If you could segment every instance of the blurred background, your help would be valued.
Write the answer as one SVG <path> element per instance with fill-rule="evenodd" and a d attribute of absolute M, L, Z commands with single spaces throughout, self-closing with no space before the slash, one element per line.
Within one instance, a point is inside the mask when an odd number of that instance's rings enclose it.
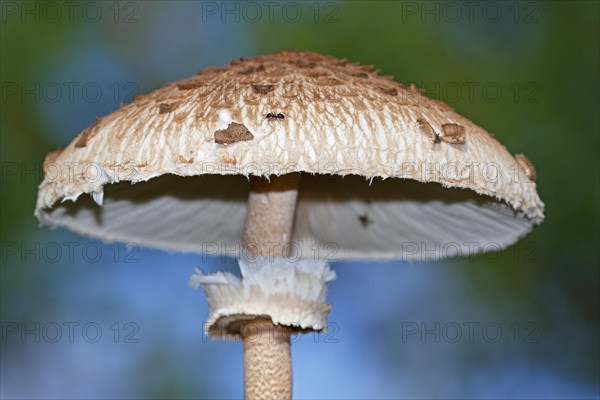
<path fill-rule="evenodd" d="M 546 206 L 546 221 L 519 243 L 501 252 L 437 263 L 333 263 L 339 279 L 330 285 L 329 300 L 333 305 L 328 333 L 296 337 L 293 349 L 295 399 L 509 398 L 532 399 L 599 398 L 599 66 L 599 3 L 594 1 L 571 2 L 309 1 L 288 2 L 182 1 L 1 2 L 1 100 L 0 123 L 1 155 L 1 355 L 0 396 L 7 399 L 30 398 L 197 398 L 214 399 L 239 398 L 242 394 L 242 343 L 211 341 L 202 334 L 208 307 L 203 292 L 190 289 L 186 282 L 197 264 L 209 271 L 236 270 L 234 260 L 188 254 L 176 254 L 85 239 L 62 229 L 40 228 L 33 215 L 38 185 L 43 178 L 41 165 L 46 153 L 68 144 L 77 133 L 137 94 L 147 93 L 170 81 L 187 77 L 210 65 L 226 65 L 230 60 L 286 49 L 306 49 L 373 65 L 402 83 L 416 83 L 429 96 L 447 102 L 460 113 L 491 132 L 513 153 L 525 153 L 538 169 L 538 191 Z"/>

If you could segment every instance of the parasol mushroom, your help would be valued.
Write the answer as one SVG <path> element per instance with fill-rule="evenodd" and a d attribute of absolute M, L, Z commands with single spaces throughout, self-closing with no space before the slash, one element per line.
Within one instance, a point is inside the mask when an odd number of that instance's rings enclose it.
<path fill-rule="evenodd" d="M 169 84 L 96 121 L 60 153 L 51 153 L 44 164 L 45 180 L 41 182 L 35 214 L 42 223 L 110 241 L 130 241 L 167 250 L 233 254 L 239 258 L 242 278 L 224 273 L 205 275 L 199 270 L 189 281 L 194 286 L 203 286 L 208 297 L 210 313 L 207 326 L 208 334 L 244 338 L 245 397 L 250 398 L 291 398 L 290 334 L 301 331 L 324 329 L 330 306 L 325 303 L 326 285 L 336 277 L 327 262 L 329 258 L 431 260 L 503 248 L 517 241 L 543 220 L 543 205 L 536 192 L 534 165 L 521 154 L 516 159 L 488 133 L 441 102 L 424 97 L 413 85 L 405 86 L 362 65 L 309 52 L 283 52 L 232 62 L 228 67 L 208 68 L 190 78 Z"/>

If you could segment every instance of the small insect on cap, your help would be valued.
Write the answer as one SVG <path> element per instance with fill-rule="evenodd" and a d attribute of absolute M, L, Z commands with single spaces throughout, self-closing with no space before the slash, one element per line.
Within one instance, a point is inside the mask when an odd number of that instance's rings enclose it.
<path fill-rule="evenodd" d="M 424 97 L 413 85 L 405 86 L 375 72 L 372 67 L 314 53 L 286 51 L 233 62 L 226 67 L 209 67 L 190 78 L 168 84 L 101 118 L 72 141 L 61 153 L 52 153 L 44 167 L 45 178 L 40 186 L 35 214 L 44 224 L 67 227 L 75 232 L 108 240 L 121 240 L 164 249 L 200 252 L 217 252 L 233 248 L 242 241 L 249 189 L 248 177 L 301 173 L 296 215 L 291 238 L 295 252 L 306 258 L 315 256 L 315 241 L 325 248 L 319 255 L 333 258 L 434 259 L 509 246 L 543 220 L 543 206 L 531 176 L 532 166 L 516 159 L 486 131 L 441 102 Z M 286 116 L 275 121 L 266 118 L 267 114 Z"/>

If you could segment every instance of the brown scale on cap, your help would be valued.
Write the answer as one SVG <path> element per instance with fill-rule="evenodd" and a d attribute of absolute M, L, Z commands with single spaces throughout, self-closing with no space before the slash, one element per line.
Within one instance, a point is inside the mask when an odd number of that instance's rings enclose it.
<path fill-rule="evenodd" d="M 194 160 L 193 158 L 187 159 L 184 156 L 180 155 L 178 157 L 178 162 L 181 163 L 187 164 L 191 164 L 195 161 Z"/>
<path fill-rule="evenodd" d="M 99 125 L 102 119 L 97 117 L 95 123 L 91 126 L 83 131 L 80 135 L 75 143 L 75 147 L 77 148 L 81 148 L 86 147 L 88 140 L 89 140 L 94 137 L 97 133 L 99 128 Z"/>
<path fill-rule="evenodd" d="M 260 72 L 264 72 L 266 70 L 265 69 L 264 65 L 260 64 L 262 65 L 248 67 L 242 70 L 238 71 L 238 74 L 245 75 L 255 74 Z"/>
<path fill-rule="evenodd" d="M 442 124 L 442 129 L 441 140 L 447 143 L 454 144 L 464 144 L 466 141 L 466 134 L 464 126 L 458 124 L 452 123 Z"/>
<path fill-rule="evenodd" d="M 249 141 L 254 139 L 254 136 L 248 129 L 245 125 L 233 122 L 228 125 L 226 129 L 221 130 L 217 130 L 214 134 L 214 139 L 216 143 L 221 144 L 230 144 L 242 141 Z"/>
<path fill-rule="evenodd" d="M 289 62 L 292 64 L 300 68 L 313 68 L 317 65 L 316 64 L 315 62 L 309 62 L 302 60 L 294 60 Z"/>
<path fill-rule="evenodd" d="M 449 144 L 464 144 L 466 141 L 466 135 L 464 126 L 453 123 L 447 123 L 442 125 L 442 134 L 437 133 L 433 127 L 423 117 L 416 120 L 422 132 L 431 139 L 434 144 L 442 142 L 442 141 Z"/>
<path fill-rule="evenodd" d="M 56 160 L 64 150 L 64 148 L 60 148 L 56 150 L 47 154 L 44 160 L 43 165 L 43 169 L 46 170 L 48 166 L 56 161 Z"/>
<path fill-rule="evenodd" d="M 169 113 L 176 109 L 178 105 L 175 103 L 160 103 L 159 106 L 159 114 L 164 114 Z"/>
<path fill-rule="evenodd" d="M 223 162 L 224 163 L 230 165 L 235 165 L 237 164 L 237 160 L 235 156 L 223 156 L 222 160 Z"/>
<path fill-rule="evenodd" d="M 252 84 L 252 87 L 255 93 L 263 95 L 265 95 L 271 92 L 275 89 L 275 85 L 263 84 L 264 85 Z"/>
<path fill-rule="evenodd" d="M 535 182 L 537 178 L 537 173 L 532 162 L 523 154 L 516 154 L 515 158 L 519 166 L 525 173 L 528 178 L 529 179 L 533 182 Z"/>
<path fill-rule="evenodd" d="M 439 143 L 440 139 L 438 134 L 434 129 L 425 119 L 421 118 L 420 118 L 416 120 L 421 130 L 427 137 L 433 141 L 433 143 Z"/>
<path fill-rule="evenodd" d="M 242 63 L 246 60 L 242 57 L 241 56 L 238 60 L 234 60 L 230 61 L 229 65 L 234 66 L 232 65 L 237 65 Z"/>
<path fill-rule="evenodd" d="M 395 88 L 390 87 L 386 87 L 380 86 L 379 89 L 384 93 L 391 96 L 397 96 L 398 94 L 398 90 Z"/>
<path fill-rule="evenodd" d="M 330 72 L 321 70 L 321 71 L 310 72 L 306 73 L 306 76 L 313 78 L 330 77 L 331 75 L 331 73 Z"/>
<path fill-rule="evenodd" d="M 177 84 L 177 88 L 180 90 L 192 90 L 204 87 L 205 83 L 201 81 L 188 81 L 186 82 L 182 82 Z"/>
<path fill-rule="evenodd" d="M 318 84 L 328 86 L 332 86 L 341 85 L 345 83 L 338 79 L 332 77 L 326 76 L 327 77 L 322 77 L 319 79 L 318 80 Z"/>

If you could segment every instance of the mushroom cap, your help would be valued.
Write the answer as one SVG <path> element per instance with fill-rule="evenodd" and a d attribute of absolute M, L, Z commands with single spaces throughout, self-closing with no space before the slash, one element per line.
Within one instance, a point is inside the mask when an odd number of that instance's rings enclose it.
<path fill-rule="evenodd" d="M 503 248 L 515 242 L 543 220 L 543 204 L 537 194 L 535 182 L 529 179 L 533 165 L 519 162 L 487 132 L 441 102 L 424 97 L 414 85 L 404 86 L 362 65 L 309 52 L 282 52 L 233 62 L 227 67 L 208 67 L 195 76 L 166 85 L 123 106 L 85 130 L 60 153 L 51 153 L 44 164 L 45 177 L 40 186 L 35 214 L 42 223 L 110 241 L 128 241 L 169 250 L 201 252 L 231 252 L 242 240 L 250 176 L 266 176 L 302 172 L 297 212 L 292 235 L 292 251 L 302 256 L 314 257 L 316 242 L 333 258 L 432 259 Z"/>

